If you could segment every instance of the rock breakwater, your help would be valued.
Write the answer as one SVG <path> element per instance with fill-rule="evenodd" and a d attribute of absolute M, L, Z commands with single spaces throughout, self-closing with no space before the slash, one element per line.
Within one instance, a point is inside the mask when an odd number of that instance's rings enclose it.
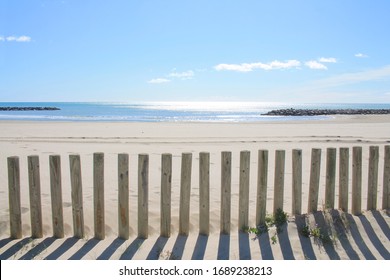
<path fill-rule="evenodd" d="M 296 109 L 291 108 L 287 109 L 283 109 L 273 110 L 261 115 L 274 116 L 308 116 L 331 115 L 377 115 L 390 114 L 390 109 Z"/>
<path fill-rule="evenodd" d="M 0 107 L 0 111 L 49 111 L 60 110 L 60 108 L 54 107 Z"/>

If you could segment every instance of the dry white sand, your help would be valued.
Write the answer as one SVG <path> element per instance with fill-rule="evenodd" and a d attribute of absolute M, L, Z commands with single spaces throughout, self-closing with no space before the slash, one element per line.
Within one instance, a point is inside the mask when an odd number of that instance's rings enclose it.
<path fill-rule="evenodd" d="M 380 147 L 378 198 L 378 206 L 381 206 L 383 163 L 383 147 L 390 144 L 390 116 L 340 116 L 325 120 L 318 121 L 245 123 L 129 123 L 43 122 L 0 121 L 0 249 L 1 259 L 34 258 L 39 259 L 101 259 L 156 259 L 160 258 L 195 259 L 390 259 L 389 251 L 390 245 L 389 215 L 383 212 L 366 212 L 361 216 L 352 216 L 336 211 L 328 214 L 321 212 L 307 217 L 308 222 L 329 229 L 330 236 L 337 237 L 335 244 L 320 245 L 316 239 L 303 237 L 299 232 L 306 218 L 290 216 L 288 225 L 277 237 L 277 244 L 272 244 L 273 230 L 258 237 L 238 232 L 238 214 L 239 152 L 245 150 L 251 151 L 249 224 L 255 226 L 255 204 L 257 177 L 257 154 L 260 149 L 269 150 L 268 191 L 267 212 L 272 213 L 273 200 L 274 152 L 281 149 L 286 151 L 284 211 L 291 213 L 291 149 L 303 149 L 303 212 L 307 211 L 311 148 L 322 148 L 322 155 L 319 209 L 324 205 L 326 147 L 348 147 L 361 146 L 363 150 L 363 209 L 365 208 L 367 195 L 367 167 L 369 146 L 376 145 Z M 23 240 L 9 240 L 8 179 L 6 162 L 8 156 L 19 156 L 21 169 L 21 196 Z M 40 155 L 44 238 L 30 240 L 31 232 L 28 189 L 27 155 Z M 130 240 L 118 240 L 117 203 L 117 157 L 119 153 L 128 153 L 130 157 Z M 94 152 L 103 152 L 105 156 L 105 207 L 106 239 L 99 241 L 94 239 L 93 217 L 92 158 Z M 66 237 L 62 239 L 52 239 L 51 211 L 48 158 L 53 154 L 61 155 L 63 204 Z M 82 167 L 84 212 L 86 238 L 79 240 L 73 238 L 69 164 L 69 154 L 80 154 Z M 149 238 L 145 240 L 137 239 L 137 160 L 140 153 L 150 154 L 149 203 Z M 162 153 L 171 153 L 173 157 L 172 192 L 172 236 L 168 238 L 159 238 L 160 224 L 160 166 Z M 199 152 L 210 152 L 210 170 L 211 186 L 210 237 L 198 235 L 199 214 L 198 183 Z M 180 159 L 183 152 L 193 153 L 190 219 L 190 233 L 188 237 L 178 236 L 179 211 Z M 232 151 L 232 226 L 230 235 L 220 235 L 220 164 L 222 151 Z M 332 227 L 326 226 L 328 220 L 333 220 Z M 338 199 L 338 188 L 336 183 L 336 208 Z"/>

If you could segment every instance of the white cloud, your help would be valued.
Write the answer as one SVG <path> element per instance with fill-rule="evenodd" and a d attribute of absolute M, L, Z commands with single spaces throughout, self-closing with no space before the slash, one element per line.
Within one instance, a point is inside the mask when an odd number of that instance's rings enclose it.
<path fill-rule="evenodd" d="M 152 84 L 156 84 L 167 83 L 171 81 L 171 80 L 163 78 L 157 78 L 155 79 L 149 80 L 148 83 Z"/>
<path fill-rule="evenodd" d="M 362 58 L 366 58 L 369 56 L 367 55 L 362 53 L 359 53 L 355 54 L 355 57 Z"/>
<path fill-rule="evenodd" d="M 281 62 L 276 60 L 268 64 L 271 68 L 270 70 L 275 69 L 281 69 L 296 68 L 300 66 L 302 64 L 299 61 L 295 60 L 289 60 L 285 62 Z"/>
<path fill-rule="evenodd" d="M 301 64 L 299 61 L 295 60 L 290 60 L 283 62 L 276 60 L 269 63 L 265 63 L 259 62 L 253 63 L 231 64 L 219 64 L 214 67 L 217 71 L 229 71 L 246 72 L 250 72 L 256 69 L 268 70 L 283 69 L 298 68 Z"/>
<path fill-rule="evenodd" d="M 305 65 L 311 69 L 320 70 L 326 70 L 328 69 L 324 64 L 320 63 L 317 61 L 312 60 L 310 61 L 305 62 Z"/>
<path fill-rule="evenodd" d="M 1 36 L 0 38 L 0 41 L 17 42 L 29 42 L 31 41 L 31 37 L 27 36 L 23 36 L 25 35 L 21 36 L 18 37 L 16 36 L 11 36 L 5 37 Z"/>
<path fill-rule="evenodd" d="M 317 61 L 324 63 L 337 63 L 337 59 L 332 57 L 327 58 L 323 57 L 322 57 Z"/>
<path fill-rule="evenodd" d="M 31 41 L 31 37 L 27 36 L 21 36 L 17 38 L 16 41 L 19 42 L 29 42 Z"/>
<path fill-rule="evenodd" d="M 177 78 L 179 78 L 183 80 L 192 79 L 195 74 L 194 73 L 192 70 L 188 70 L 190 71 L 180 72 L 173 72 L 168 75 L 168 77 Z"/>
<path fill-rule="evenodd" d="M 219 64 L 215 66 L 215 69 L 218 71 L 225 71 L 223 70 L 230 71 L 247 72 L 248 72 L 252 71 L 253 67 L 249 64 Z"/>
<path fill-rule="evenodd" d="M 191 79 L 195 76 L 195 72 L 191 70 L 186 71 L 182 72 L 176 72 L 176 69 L 174 69 L 167 75 L 164 76 L 169 78 L 159 78 L 153 79 L 148 81 L 148 83 L 155 84 L 168 83 L 176 79 L 187 80 Z"/>

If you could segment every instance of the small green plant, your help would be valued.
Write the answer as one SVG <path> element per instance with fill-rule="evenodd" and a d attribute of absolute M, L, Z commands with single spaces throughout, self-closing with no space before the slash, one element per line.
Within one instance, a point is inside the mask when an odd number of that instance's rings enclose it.
<path fill-rule="evenodd" d="M 267 215 L 265 218 L 265 225 L 269 228 L 275 226 L 276 228 L 280 228 L 283 225 L 288 221 L 288 214 L 281 209 L 279 207 L 274 215 Z"/>
<path fill-rule="evenodd" d="M 271 241 L 273 245 L 277 243 L 277 234 L 275 234 L 271 237 Z"/>
<path fill-rule="evenodd" d="M 270 229 L 274 228 L 276 229 L 276 233 L 271 237 L 272 244 L 276 244 L 277 242 L 277 234 L 281 232 L 282 231 L 282 227 L 288 220 L 288 214 L 279 208 L 274 215 L 267 215 L 265 218 L 265 223 L 260 225 L 256 227 L 250 227 L 246 226 L 242 228 L 242 231 L 249 234 L 254 234 L 258 236 L 269 231 Z"/>
<path fill-rule="evenodd" d="M 310 229 L 308 225 L 305 225 L 301 230 L 301 234 L 306 237 L 310 237 L 311 233 L 310 234 Z"/>
<path fill-rule="evenodd" d="M 310 237 L 321 238 L 322 234 L 321 233 L 321 228 L 317 225 L 313 228 L 311 228 L 307 225 L 305 225 L 300 231 L 302 235 L 306 237 Z"/>
<path fill-rule="evenodd" d="M 270 228 L 275 227 L 277 228 L 278 233 L 281 232 L 281 228 L 288 220 L 288 214 L 279 208 L 274 215 L 267 215 L 265 218 L 265 223 L 256 227 L 250 227 L 246 226 L 242 228 L 242 231 L 248 233 L 252 233 L 258 235 L 269 231 Z"/>
<path fill-rule="evenodd" d="M 302 228 L 300 232 L 303 236 L 308 237 L 313 237 L 315 240 L 320 241 L 322 242 L 320 243 L 328 243 L 332 241 L 331 237 L 328 235 L 323 233 L 323 232 L 320 227 L 316 224 L 315 227 L 311 228 L 307 225 L 306 225 Z"/>
<path fill-rule="evenodd" d="M 250 227 L 246 226 L 242 228 L 242 231 L 249 234 L 261 235 L 263 233 L 268 232 L 268 226 L 266 225 L 261 225 L 257 227 Z"/>
<path fill-rule="evenodd" d="M 310 236 L 313 236 L 311 237 L 322 239 L 323 235 L 321 232 L 321 228 L 317 226 L 315 227 L 314 228 L 310 230 Z"/>
<path fill-rule="evenodd" d="M 265 218 L 265 224 L 270 227 L 270 226 L 274 225 L 274 221 L 275 221 L 274 217 L 271 215 L 267 215 Z"/>
<path fill-rule="evenodd" d="M 282 227 L 288 220 L 288 214 L 279 208 L 276 212 L 274 216 L 274 224 L 276 227 L 278 233 L 282 232 Z"/>
<path fill-rule="evenodd" d="M 244 226 L 242 229 L 243 232 L 251 234 L 259 235 L 260 233 L 258 228 L 256 227 L 252 227 Z"/>
<path fill-rule="evenodd" d="M 288 214 L 281 209 L 279 207 L 276 212 L 274 216 L 274 224 L 277 226 L 275 227 L 279 227 L 286 223 L 288 220 Z"/>

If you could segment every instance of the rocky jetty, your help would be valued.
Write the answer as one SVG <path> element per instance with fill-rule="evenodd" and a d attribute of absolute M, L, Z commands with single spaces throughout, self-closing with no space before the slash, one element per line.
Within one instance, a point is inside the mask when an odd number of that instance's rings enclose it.
<path fill-rule="evenodd" d="M 0 107 L 0 111 L 49 111 L 60 110 L 60 108 L 54 107 Z"/>
<path fill-rule="evenodd" d="M 273 110 L 268 112 L 262 115 L 273 116 L 309 116 L 332 115 L 375 115 L 390 114 L 390 109 L 296 109 L 291 108 L 287 109 L 283 109 Z"/>

